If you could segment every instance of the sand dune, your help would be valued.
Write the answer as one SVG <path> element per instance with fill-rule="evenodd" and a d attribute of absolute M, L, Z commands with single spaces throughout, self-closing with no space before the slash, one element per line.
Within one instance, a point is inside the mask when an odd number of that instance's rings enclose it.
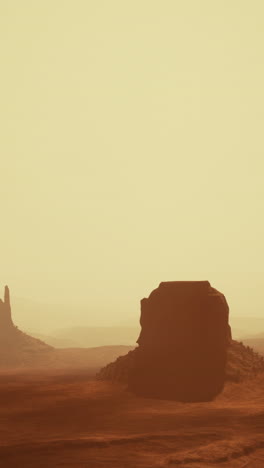
<path fill-rule="evenodd" d="M 33 468 L 37 467 L 112 468 L 118 468 L 193 467 L 264 467 L 264 376 L 260 375 L 255 380 L 237 384 L 233 383 L 228 384 L 223 393 L 215 401 L 208 403 L 185 404 L 169 401 L 138 398 L 128 393 L 123 385 L 107 382 L 95 381 L 92 373 L 87 371 L 72 373 L 44 371 L 40 373 L 8 371 L 0 375 L 0 417 L 2 422 L 0 432 L 1 443 L 0 450 L 0 459 L 3 467 Z"/>

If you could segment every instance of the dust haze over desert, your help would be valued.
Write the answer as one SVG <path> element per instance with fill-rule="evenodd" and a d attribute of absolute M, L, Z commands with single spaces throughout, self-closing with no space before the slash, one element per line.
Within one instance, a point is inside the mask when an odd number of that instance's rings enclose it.
<path fill-rule="evenodd" d="M 217 2 L 207 0 L 75 1 L 2 1 L 0 6 L 1 70 L 1 159 L 0 206 L 1 210 L 0 277 L 0 466 L 7 467 L 162 467 L 168 466 L 205 467 L 262 467 L 264 463 L 264 407 L 263 386 L 264 324 L 263 273 L 264 255 L 263 188 L 264 30 L 264 6 L 260 0 Z"/>

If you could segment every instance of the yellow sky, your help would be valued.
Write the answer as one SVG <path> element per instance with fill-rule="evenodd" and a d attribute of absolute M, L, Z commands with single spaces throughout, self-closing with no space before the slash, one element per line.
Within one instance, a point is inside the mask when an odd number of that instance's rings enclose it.
<path fill-rule="evenodd" d="M 109 320 L 114 316 L 138 315 L 139 301 L 163 280 L 209 279 L 213 285 L 225 293 L 234 313 L 263 314 L 264 259 L 263 182 L 264 67 L 263 56 L 264 34 L 264 2 L 254 0 L 132 0 L 0 0 L 1 72 L 1 211 L 0 284 L 9 283 L 14 295 L 56 303 L 77 302 Z M 83 317 L 76 315 L 76 322 L 80 323 Z"/>

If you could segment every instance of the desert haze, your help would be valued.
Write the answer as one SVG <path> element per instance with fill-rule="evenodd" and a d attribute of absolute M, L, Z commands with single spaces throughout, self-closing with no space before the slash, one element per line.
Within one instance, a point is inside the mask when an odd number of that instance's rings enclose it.
<path fill-rule="evenodd" d="M 264 59 L 264 0 L 110 0 L 0 0 L 1 81 L 0 94 L 0 214 L 0 468 L 264 468 L 264 248 L 263 185 L 264 161 Z"/>

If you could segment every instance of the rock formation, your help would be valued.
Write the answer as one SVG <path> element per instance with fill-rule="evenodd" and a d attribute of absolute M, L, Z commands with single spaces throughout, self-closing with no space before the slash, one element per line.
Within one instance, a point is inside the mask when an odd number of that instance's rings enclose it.
<path fill-rule="evenodd" d="M 0 301 L 0 327 L 3 329 L 7 329 L 13 327 L 14 325 L 12 321 L 11 312 L 10 298 L 10 294 L 8 286 L 5 286 L 4 298 L 3 302 L 1 298 Z"/>
<path fill-rule="evenodd" d="M 46 359 L 46 357 L 53 348 L 40 340 L 32 337 L 21 331 L 15 326 L 12 320 L 9 287 L 5 286 L 4 301 L 0 299 L 0 367 L 26 367 L 33 364 L 38 365 L 40 359 Z"/>
<path fill-rule="evenodd" d="M 199 400 L 209 400 L 219 393 L 223 388 L 228 344 L 230 337 L 230 329 L 228 323 L 229 308 L 223 295 L 210 286 L 208 281 L 200 282 L 164 282 L 150 294 L 149 298 L 141 300 L 141 315 L 140 322 L 142 329 L 138 341 L 139 346 L 136 355 L 134 366 L 129 377 L 129 388 L 135 393 L 146 396 L 192 401 Z"/>
<path fill-rule="evenodd" d="M 127 357 L 127 379 L 129 389 L 138 395 L 155 398 L 172 399 L 183 401 L 203 401 L 212 399 L 221 391 L 224 385 L 228 346 L 231 340 L 231 332 L 228 322 L 229 308 L 224 296 L 210 285 L 209 281 L 199 282 L 164 282 L 150 294 L 149 298 L 141 300 L 141 314 L 140 323 L 142 328 L 138 341 L 138 348 Z"/>

